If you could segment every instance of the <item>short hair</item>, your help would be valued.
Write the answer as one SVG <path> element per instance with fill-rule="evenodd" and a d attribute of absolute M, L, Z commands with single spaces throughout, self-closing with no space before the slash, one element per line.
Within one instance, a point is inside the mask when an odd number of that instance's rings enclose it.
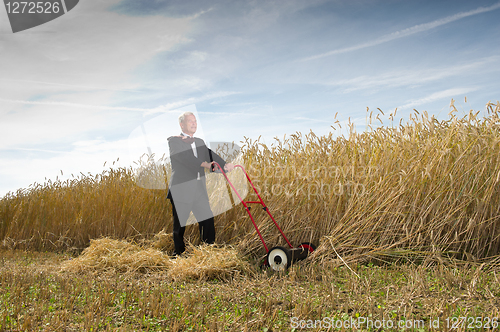
<path fill-rule="evenodd" d="M 186 116 L 191 115 L 195 116 L 194 115 L 192 112 L 187 111 L 183 113 L 179 116 L 178 120 L 179 118 L 179 124 L 183 122 L 184 122 Z"/>

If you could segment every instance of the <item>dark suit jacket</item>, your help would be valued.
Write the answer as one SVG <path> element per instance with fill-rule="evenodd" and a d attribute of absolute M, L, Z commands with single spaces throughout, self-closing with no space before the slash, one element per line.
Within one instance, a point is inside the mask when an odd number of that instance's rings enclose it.
<path fill-rule="evenodd" d="M 203 140 L 195 137 L 195 141 L 198 157 L 195 157 L 190 143 L 184 142 L 180 136 L 173 136 L 168 138 L 170 153 L 170 160 L 172 168 L 172 172 L 169 187 L 168 198 L 180 202 L 191 203 L 196 197 L 199 190 L 199 181 L 202 183 L 204 195 L 208 196 L 206 192 L 205 168 L 200 165 L 203 161 L 207 162 L 216 161 L 223 168 L 226 162 L 219 156 L 208 148 Z M 199 172 L 200 180 L 197 179 Z"/>

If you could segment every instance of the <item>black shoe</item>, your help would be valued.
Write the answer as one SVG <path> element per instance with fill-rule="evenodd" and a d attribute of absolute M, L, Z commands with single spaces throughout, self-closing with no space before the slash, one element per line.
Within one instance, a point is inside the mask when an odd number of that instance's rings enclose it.
<path fill-rule="evenodd" d="M 179 253 L 175 251 L 172 253 L 172 259 L 174 259 L 182 255 L 182 253 Z"/>

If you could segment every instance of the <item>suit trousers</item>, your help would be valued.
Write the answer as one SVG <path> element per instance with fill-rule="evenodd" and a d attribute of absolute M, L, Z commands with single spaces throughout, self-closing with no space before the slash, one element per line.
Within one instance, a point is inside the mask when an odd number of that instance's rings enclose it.
<path fill-rule="evenodd" d="M 185 250 L 184 236 L 185 230 L 185 226 L 190 213 L 192 211 L 195 217 L 198 222 L 200 234 L 200 240 L 208 244 L 211 244 L 215 242 L 215 230 L 213 214 L 211 210 L 206 192 L 200 184 L 201 191 L 195 194 L 197 197 L 190 203 L 174 201 L 173 197 L 171 199 L 173 219 L 173 237 L 175 248 L 175 254 L 182 254 Z"/>

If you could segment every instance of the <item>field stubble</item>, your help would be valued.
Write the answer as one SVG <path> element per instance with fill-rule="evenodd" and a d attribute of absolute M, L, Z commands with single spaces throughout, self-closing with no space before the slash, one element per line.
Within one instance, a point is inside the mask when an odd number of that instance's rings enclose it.
<path fill-rule="evenodd" d="M 440 330 L 445 330 L 446 319 L 465 317 L 498 318 L 500 314 L 500 270 L 487 265 L 457 261 L 452 265 L 429 259 L 421 264 L 353 265 L 351 270 L 344 266 L 330 267 L 303 261 L 294 265 L 284 274 L 245 267 L 245 272 L 239 273 L 206 276 L 187 274 L 177 280 L 166 270 L 152 268 L 142 271 L 87 267 L 78 271 L 67 268 L 70 261 L 78 259 L 68 254 L 11 251 L 1 251 L 0 283 L 3 291 L 0 297 L 0 330 L 87 331 L 123 331 L 138 330 L 161 331 L 291 331 L 294 324 L 317 324 L 311 331 L 325 330 L 326 324 L 335 324 L 339 321 L 356 320 L 364 318 L 380 321 L 422 322 L 427 325 L 439 318 L 441 322 Z M 198 253 L 193 252 L 178 260 L 189 260 Z M 370 330 L 366 325 L 351 330 Z M 453 331 L 461 331 L 467 328 L 458 328 Z"/>

